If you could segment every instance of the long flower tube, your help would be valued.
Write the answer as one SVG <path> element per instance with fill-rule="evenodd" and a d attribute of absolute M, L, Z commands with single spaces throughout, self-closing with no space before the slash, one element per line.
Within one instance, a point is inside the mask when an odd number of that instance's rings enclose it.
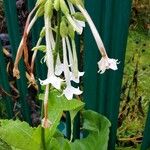
<path fill-rule="evenodd" d="M 102 58 L 98 63 L 99 71 L 97 72 L 104 73 L 106 69 L 108 69 L 117 70 L 118 68 L 117 69 L 117 64 L 119 64 L 118 60 L 114 59 L 108 58 L 108 56 L 105 49 L 104 45 L 98 32 L 91 18 L 85 8 L 82 7 L 80 3 L 76 3 L 78 9 L 79 9 L 86 19 L 89 25 L 91 30 L 96 42 L 100 52 L 102 56 Z"/>
<path fill-rule="evenodd" d="M 70 42 L 68 37 L 66 37 L 65 40 L 66 40 L 68 52 L 70 65 L 71 69 L 70 76 L 71 77 L 70 80 L 75 81 L 73 82 L 79 83 L 79 78 L 84 75 L 84 72 L 79 72 L 78 67 L 78 62 L 76 50 L 75 44 L 74 40 L 71 39 L 72 46 L 72 50 L 71 47 Z"/>
<path fill-rule="evenodd" d="M 40 79 L 40 84 L 42 85 L 46 85 L 46 88 L 44 100 L 44 118 L 42 120 L 42 125 L 45 129 L 46 128 L 50 127 L 51 123 L 49 119 L 48 121 L 48 103 L 49 89 L 49 85 L 52 84 L 56 89 L 60 89 L 61 84 L 62 80 L 62 79 L 59 78 L 54 75 L 54 63 L 52 49 L 51 40 L 50 42 L 51 30 L 50 32 L 51 28 L 50 29 L 51 25 L 51 19 L 50 15 L 51 11 L 50 9 L 52 9 L 52 5 L 51 1 L 47 1 L 45 4 L 45 12 L 44 17 L 45 27 L 45 31 L 46 47 L 46 62 L 48 70 L 47 77 L 47 79 L 43 81 L 41 80 Z"/>
<path fill-rule="evenodd" d="M 62 38 L 63 52 L 63 56 L 64 70 L 65 79 L 66 83 L 66 87 L 63 92 L 63 93 L 68 100 L 71 100 L 72 99 L 74 94 L 77 95 L 83 94 L 82 93 L 82 91 L 78 88 L 74 88 L 71 84 L 70 72 L 68 64 L 67 55 L 66 42 L 64 37 Z"/>
<path fill-rule="evenodd" d="M 52 84 L 52 87 L 53 85 L 56 89 L 60 89 L 61 85 L 61 82 L 64 81 L 60 78 L 55 76 L 54 71 L 54 62 L 52 49 L 50 33 L 51 33 L 50 29 L 51 30 L 50 26 L 51 28 L 51 21 L 49 17 L 45 15 L 45 29 L 46 45 L 46 63 L 48 68 L 48 72 L 47 79 L 45 80 L 40 80 L 40 84 L 43 85 Z"/>

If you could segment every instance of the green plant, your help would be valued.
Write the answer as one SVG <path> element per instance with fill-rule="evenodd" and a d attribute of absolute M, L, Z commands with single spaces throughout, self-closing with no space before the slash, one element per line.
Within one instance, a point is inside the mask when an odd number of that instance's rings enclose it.
<path fill-rule="evenodd" d="M 26 69 L 26 75 L 29 82 L 29 86 L 31 85 L 38 89 L 34 74 L 34 64 L 36 56 L 39 51 L 42 51 L 44 55 L 43 61 L 47 66 L 47 76 L 45 80 L 39 80 L 44 92 L 39 95 L 39 97 L 42 101 L 41 121 L 41 125 L 36 128 L 31 128 L 28 124 L 24 122 L 8 120 L 0 120 L 0 137 L 14 149 L 36 150 L 41 149 L 45 150 L 50 149 L 56 149 L 73 150 L 79 148 L 82 150 L 92 150 L 98 148 L 102 150 L 106 150 L 108 144 L 110 123 L 104 116 L 92 111 L 83 111 L 84 104 L 79 96 L 83 93 L 79 88 L 80 79 L 84 74 L 84 72 L 80 72 L 78 68 L 78 62 L 76 49 L 75 36 L 76 32 L 81 35 L 86 21 L 87 21 L 94 37 L 100 53 L 102 57 L 98 64 L 100 74 L 104 73 L 108 69 L 117 70 L 118 59 L 109 58 L 99 34 L 91 18 L 85 8 L 82 0 L 37 0 L 35 6 L 28 16 L 22 38 L 19 46 L 14 64 L 13 72 L 13 76 L 18 79 L 20 78 L 19 66 L 19 62 L 22 56 L 23 56 Z M 44 26 L 41 31 L 37 44 L 32 48 L 33 54 L 31 60 L 29 60 L 27 41 L 29 33 L 34 24 L 39 17 L 44 17 Z M 57 130 L 57 126 L 58 126 L 64 111 L 68 111 L 70 113 L 71 127 L 71 131 L 70 140 L 67 140 L 62 133 Z M 78 112 L 81 112 L 81 119 L 83 119 L 83 129 L 87 131 L 87 137 L 73 141 L 73 129 L 74 119 Z M 41 43 L 45 37 L 45 44 Z"/>
<path fill-rule="evenodd" d="M 106 150 L 107 148 L 108 141 L 109 137 L 109 132 L 110 122 L 103 116 L 97 113 L 90 110 L 82 111 L 81 110 L 83 121 L 82 133 L 84 131 L 88 132 L 87 136 L 86 137 L 79 140 L 74 140 L 76 141 L 72 142 L 66 139 L 63 134 L 59 131 L 58 131 L 57 127 L 60 121 L 63 111 L 70 111 L 71 117 L 72 119 L 76 113 L 84 106 L 84 103 L 75 99 L 69 101 L 64 97 L 58 98 L 58 92 L 55 90 L 50 92 L 51 98 L 51 102 L 49 105 L 49 114 L 48 118 L 51 120 L 52 124 L 50 128 L 45 129 L 44 133 L 45 135 L 45 143 L 44 148 L 41 138 L 41 133 L 43 128 L 39 125 L 36 129 L 28 125 L 28 123 L 19 121 L 19 120 L 14 121 L 12 120 L 0 120 L 0 138 L 10 145 L 11 148 L 19 150 L 36 150 L 47 149 L 47 150 L 51 149 L 60 150 L 60 149 L 65 150 L 70 150 L 81 149 L 92 150 L 97 148 L 97 147 L 101 149 L 102 150 Z"/>

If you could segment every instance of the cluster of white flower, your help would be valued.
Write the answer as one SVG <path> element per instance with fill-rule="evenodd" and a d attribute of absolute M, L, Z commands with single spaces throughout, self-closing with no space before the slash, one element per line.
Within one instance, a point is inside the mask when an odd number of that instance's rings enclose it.
<path fill-rule="evenodd" d="M 67 0 L 65 3 L 65 0 L 54 0 L 54 4 L 51 0 L 47 0 L 45 4 L 45 12 L 45 17 L 46 49 L 46 61 L 48 69 L 48 72 L 47 79 L 43 80 L 40 80 L 41 85 L 46 85 L 50 84 L 57 89 L 61 89 L 61 83 L 64 82 L 66 83 L 66 87 L 63 91 L 63 93 L 69 101 L 70 100 L 72 99 L 74 94 L 79 95 L 83 92 L 78 88 L 76 88 L 71 85 L 72 80 L 73 81 L 79 84 L 80 77 L 84 75 L 84 72 L 79 72 L 78 67 L 78 63 L 77 59 L 76 48 L 74 38 L 74 32 L 75 30 L 78 34 L 82 34 L 83 29 L 85 26 L 85 22 L 81 17 L 85 19 L 88 23 L 90 27 L 100 52 L 102 56 L 101 60 L 98 63 L 99 71 L 97 72 L 104 73 L 106 69 L 110 69 L 117 70 L 117 64 L 118 64 L 117 60 L 108 58 L 107 54 L 100 36 L 91 18 L 86 10 L 83 5 L 81 1 L 77 0 Z M 55 47 L 56 42 L 55 42 L 52 29 L 51 22 L 52 15 L 49 13 L 52 13 L 53 6 L 56 11 L 60 11 L 63 13 L 60 28 L 60 32 L 62 41 L 63 57 L 63 63 L 61 63 L 60 56 L 59 52 L 57 55 L 56 65 L 54 67 L 54 61 L 53 50 Z M 64 73 L 64 79 L 60 78 L 60 74 Z M 73 7 L 75 7 L 81 12 L 76 12 L 75 8 Z M 78 18 L 74 17 L 78 15 Z"/>
<path fill-rule="evenodd" d="M 85 73 L 78 70 L 78 62 L 76 49 L 75 38 L 75 32 L 82 34 L 86 21 L 89 25 L 92 33 L 94 37 L 99 50 L 102 57 L 98 64 L 99 70 L 98 72 L 102 74 L 107 69 L 117 70 L 118 60 L 110 59 L 107 54 L 104 46 L 100 36 L 91 18 L 88 13 L 84 7 L 82 0 L 38 0 L 34 8 L 29 15 L 27 20 L 23 38 L 18 49 L 17 55 L 13 71 L 15 77 L 19 78 L 18 62 L 23 54 L 24 53 L 26 57 L 26 64 L 29 73 L 32 78 L 34 77 L 33 74 L 34 62 L 38 49 L 44 49 L 45 53 L 44 61 L 46 64 L 48 69 L 47 74 L 47 78 L 44 80 L 40 80 L 40 85 L 46 85 L 44 101 L 44 117 L 42 121 L 42 126 L 46 128 L 51 124 L 48 119 L 48 98 L 50 85 L 59 90 L 62 89 L 62 93 L 68 100 L 72 99 L 74 95 L 79 95 L 83 92 L 77 87 L 72 86 L 72 82 L 79 83 L 81 78 Z M 32 27 L 36 21 L 39 16 L 44 16 L 44 20 L 45 24 L 41 32 L 40 37 L 35 47 L 33 48 L 34 52 L 32 57 L 31 66 L 29 66 L 28 59 L 27 48 L 26 43 L 27 37 Z M 53 14 L 54 10 L 56 15 L 57 13 L 60 21 L 56 21 L 56 17 L 53 17 Z M 46 45 L 40 45 L 43 37 L 45 37 Z M 35 11 L 37 11 L 31 21 L 30 20 Z M 60 56 L 64 59 L 61 61 Z M 62 82 L 64 86 L 62 88 Z"/>

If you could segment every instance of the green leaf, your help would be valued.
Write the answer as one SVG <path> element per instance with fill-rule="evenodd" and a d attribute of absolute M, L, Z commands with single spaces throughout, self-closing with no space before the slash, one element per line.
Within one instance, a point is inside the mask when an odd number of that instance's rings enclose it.
<path fill-rule="evenodd" d="M 83 15 L 81 12 L 77 12 L 71 15 L 74 16 L 75 19 L 82 21 L 86 21 L 85 17 Z"/>
<path fill-rule="evenodd" d="M 84 110 L 83 115 L 84 121 L 83 128 L 89 132 L 89 135 L 87 137 L 80 140 L 77 140 L 73 143 L 71 145 L 72 150 L 78 149 L 85 150 L 90 150 L 97 149 L 97 148 L 101 150 L 107 150 L 108 143 L 109 137 L 109 131 L 110 123 L 107 118 L 93 111 L 89 110 L 85 111 Z"/>
<path fill-rule="evenodd" d="M 5 142 L 0 139 L 0 150 L 12 150 L 10 146 Z"/>
<path fill-rule="evenodd" d="M 26 122 L 22 122 L 18 120 L 15 121 L 11 120 L 0 120 L 0 138 L 6 142 L 8 144 L 18 149 L 25 150 L 31 150 L 31 146 L 32 148 L 32 150 L 40 150 L 40 141 L 38 141 L 36 137 L 32 134 L 38 129 L 30 127 Z"/>
<path fill-rule="evenodd" d="M 83 150 L 94 150 L 98 149 L 103 150 L 107 150 L 109 137 L 109 130 L 110 124 L 109 120 L 105 117 L 101 115 L 100 114 L 90 110 L 86 110 L 88 111 L 83 111 L 83 116 L 84 120 L 83 129 L 86 131 L 88 131 L 88 136 L 84 138 L 79 140 L 74 140 L 76 141 L 72 143 L 70 142 L 66 139 L 64 139 L 62 134 L 58 133 L 55 134 L 54 137 L 61 145 L 61 150 L 74 150 L 78 149 Z M 58 150 L 60 149 L 56 149 L 54 150 Z"/>
<path fill-rule="evenodd" d="M 49 104 L 49 108 L 51 109 L 58 110 L 69 111 L 74 110 L 78 108 L 83 108 L 85 104 L 81 101 L 76 99 L 68 100 L 65 96 L 61 96 L 61 93 L 56 90 L 54 90 L 50 92 Z"/>

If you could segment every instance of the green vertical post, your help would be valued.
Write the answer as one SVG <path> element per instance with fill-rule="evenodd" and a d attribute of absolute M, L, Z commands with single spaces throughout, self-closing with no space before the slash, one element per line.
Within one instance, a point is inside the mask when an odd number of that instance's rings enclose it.
<path fill-rule="evenodd" d="M 84 85 L 84 98 L 86 102 L 86 107 L 93 109 L 103 114 L 110 120 L 112 125 L 110 129 L 110 136 L 109 145 L 108 149 L 111 150 L 115 149 L 116 136 L 118 117 L 120 99 L 121 85 L 122 81 L 124 64 L 125 52 L 127 40 L 129 21 L 130 12 L 131 6 L 131 0 L 124 1 L 120 0 L 97 0 L 93 1 L 87 0 L 86 3 L 86 7 L 93 19 L 93 20 L 97 27 L 100 33 L 106 49 L 110 58 L 114 58 L 119 60 L 120 62 L 119 66 L 117 71 L 108 70 L 102 75 L 97 73 L 98 69 L 97 67 L 97 63 L 100 59 L 100 55 L 97 47 L 93 38 L 90 33 L 89 28 L 86 28 L 85 37 L 84 42 L 85 42 L 84 65 L 85 72 Z"/>
<path fill-rule="evenodd" d="M 141 150 L 149 150 L 150 148 L 150 105 L 149 107 L 149 111 L 147 117 L 147 119 L 145 127 L 144 135 L 143 142 L 141 148 Z"/>
<path fill-rule="evenodd" d="M 6 91 L 8 92 L 6 93 L 10 93 L 10 89 L 9 85 L 8 76 L 6 69 L 6 64 L 3 53 L 1 44 L 1 40 L 0 43 L 0 62 L 1 60 L 0 67 L 0 86 L 2 86 L 2 88 Z M 9 120 L 10 119 L 13 117 L 13 106 L 12 99 L 10 97 L 6 96 L 4 97 L 7 114 Z"/>
<path fill-rule="evenodd" d="M 16 52 L 17 54 L 17 49 L 19 45 L 21 39 L 19 30 L 17 14 L 16 7 L 16 0 L 4 0 L 4 7 L 7 25 L 8 29 L 9 37 L 12 49 L 13 60 L 15 60 Z M 25 98 L 26 98 L 27 92 L 27 81 L 25 75 L 25 70 L 24 65 L 22 60 L 19 66 L 21 79 L 17 80 L 17 86 L 19 90 L 20 94 L 20 98 L 19 99 L 21 103 L 23 118 L 24 116 L 24 120 L 30 123 L 31 123 L 29 107 Z"/>

